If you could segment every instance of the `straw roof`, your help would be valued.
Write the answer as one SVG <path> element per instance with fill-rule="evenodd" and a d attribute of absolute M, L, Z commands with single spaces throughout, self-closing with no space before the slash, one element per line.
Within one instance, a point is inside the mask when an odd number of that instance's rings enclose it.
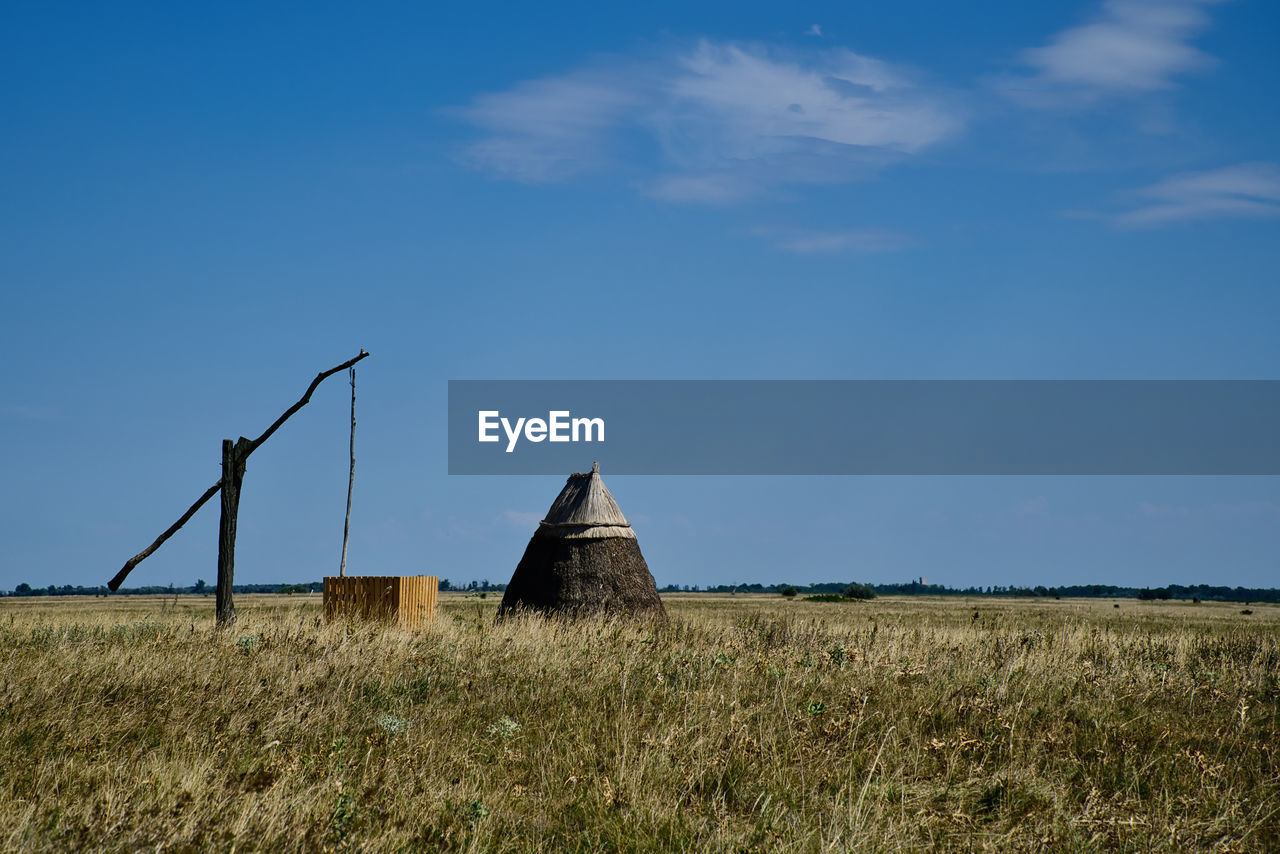
<path fill-rule="evenodd" d="M 535 536 L 584 539 L 618 537 L 635 539 L 635 534 L 613 496 L 604 484 L 599 472 L 599 463 L 595 462 L 590 472 L 572 474 L 540 524 Z"/>

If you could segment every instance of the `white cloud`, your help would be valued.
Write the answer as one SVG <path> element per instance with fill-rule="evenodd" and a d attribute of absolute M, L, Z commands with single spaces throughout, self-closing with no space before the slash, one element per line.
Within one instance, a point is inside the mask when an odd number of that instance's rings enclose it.
<path fill-rule="evenodd" d="M 642 87 L 622 76 L 598 71 L 581 71 L 572 74 L 524 82 L 506 92 L 481 95 L 458 115 L 489 134 L 471 145 L 467 151 L 467 160 L 504 178 L 536 183 L 557 180 L 604 165 L 606 137 L 647 99 Z"/>
<path fill-rule="evenodd" d="M 701 142 L 714 144 L 719 157 L 750 158 L 791 151 L 795 145 L 813 141 L 902 152 L 915 152 L 942 139 L 955 129 L 955 122 L 940 106 L 922 97 L 884 63 L 842 49 L 823 53 L 818 64 L 809 66 L 775 60 L 766 54 L 731 45 L 719 46 L 704 41 L 692 54 L 681 59 L 679 72 L 668 82 L 669 112 L 658 112 L 659 120 L 698 134 Z"/>
<path fill-rule="evenodd" d="M 888 162 L 919 152 L 956 134 L 963 123 L 957 110 L 884 63 L 843 49 L 810 51 L 783 56 L 766 48 L 704 41 L 691 48 L 647 63 L 612 60 L 593 68 L 521 83 L 505 92 L 482 95 L 455 113 L 484 134 L 465 151 L 470 162 L 500 177 L 533 182 L 558 180 L 619 164 L 616 154 L 626 143 L 654 153 L 648 158 L 633 154 L 625 159 L 642 173 L 636 183 L 654 197 L 677 202 L 729 203 L 784 184 L 827 184 L 859 179 Z"/>
<path fill-rule="evenodd" d="M 512 509 L 505 509 L 502 514 L 501 519 L 508 526 L 521 530 L 534 530 L 545 515 L 543 513 L 520 511 Z"/>
<path fill-rule="evenodd" d="M 1209 25 L 1209 17 L 1202 8 L 1218 0 L 1106 0 L 1099 14 L 1090 22 L 1058 33 L 1044 46 L 1022 51 L 1021 60 L 1034 71 L 1031 77 L 1003 81 L 1002 88 L 1009 95 L 1035 107 L 1087 103 L 1109 96 L 1126 96 L 1172 89 L 1178 75 L 1210 67 L 1216 60 L 1187 43 Z"/>
<path fill-rule="evenodd" d="M 911 245 L 912 241 L 905 235 L 888 230 L 870 229 L 835 230 L 812 230 L 762 227 L 754 230 L 756 235 L 769 241 L 778 249 L 799 254 L 853 253 L 865 254 L 897 251 Z"/>
<path fill-rule="evenodd" d="M 647 189 L 647 195 L 666 201 L 680 203 L 726 204 L 744 199 L 756 194 L 758 188 L 751 182 L 731 173 L 711 173 L 687 175 L 669 175 L 658 178 Z"/>
<path fill-rule="evenodd" d="M 1273 163 L 1258 162 L 1241 164 L 1212 170 L 1175 174 L 1147 187 L 1133 191 L 1128 195 L 1140 201 L 1139 205 L 1110 217 L 1114 223 L 1127 227 L 1153 227 L 1184 221 L 1223 218 L 1280 216 L 1280 167 Z"/>
<path fill-rule="evenodd" d="M 823 36 L 820 24 L 812 24 L 804 34 L 819 37 Z"/>

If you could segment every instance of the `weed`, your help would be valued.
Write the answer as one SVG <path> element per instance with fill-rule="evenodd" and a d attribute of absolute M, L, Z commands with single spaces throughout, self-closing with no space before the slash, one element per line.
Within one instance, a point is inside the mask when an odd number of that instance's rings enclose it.
<path fill-rule="evenodd" d="M 467 822 L 474 826 L 490 814 L 490 810 L 480 799 L 473 799 L 465 809 L 463 815 Z"/>
<path fill-rule="evenodd" d="M 515 735 L 521 728 L 520 724 L 508 716 L 502 716 L 489 725 L 487 731 L 490 736 L 494 736 L 504 741 L 509 739 Z"/>
<path fill-rule="evenodd" d="M 377 722 L 379 727 L 390 735 L 398 735 L 407 731 L 409 727 L 409 723 L 406 719 L 390 714 L 384 714 L 378 718 Z"/>
<path fill-rule="evenodd" d="M 330 834 L 338 841 L 344 841 L 357 817 L 357 810 L 353 798 L 345 793 L 339 793 L 335 800 L 335 804 L 330 816 L 329 827 Z"/>

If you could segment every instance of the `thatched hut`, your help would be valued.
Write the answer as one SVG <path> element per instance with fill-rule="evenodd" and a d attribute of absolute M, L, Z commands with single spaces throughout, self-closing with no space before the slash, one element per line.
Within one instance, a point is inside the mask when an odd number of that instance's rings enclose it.
<path fill-rule="evenodd" d="M 600 475 L 598 462 L 589 473 L 573 473 L 532 537 L 508 585 L 499 610 L 499 616 L 521 611 L 573 616 L 602 613 L 665 617 L 665 612 L 635 534 Z"/>

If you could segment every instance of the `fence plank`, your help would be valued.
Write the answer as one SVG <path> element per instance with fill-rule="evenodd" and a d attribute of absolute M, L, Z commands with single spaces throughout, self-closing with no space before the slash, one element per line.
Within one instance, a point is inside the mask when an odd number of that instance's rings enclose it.
<path fill-rule="evenodd" d="M 324 577 L 323 614 L 327 621 L 353 618 L 391 622 L 404 628 L 415 630 L 434 616 L 438 603 L 438 576 L 344 576 L 346 577 Z"/>

